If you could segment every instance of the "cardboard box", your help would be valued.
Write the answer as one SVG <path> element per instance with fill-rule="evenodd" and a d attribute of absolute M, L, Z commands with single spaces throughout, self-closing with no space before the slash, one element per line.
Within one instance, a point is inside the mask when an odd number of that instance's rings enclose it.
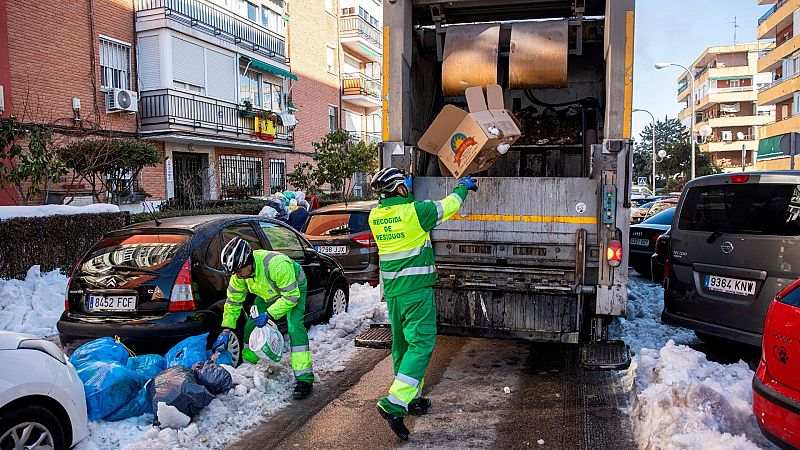
<path fill-rule="evenodd" d="M 427 152 L 437 155 L 440 161 L 456 179 L 485 170 L 491 166 L 501 154 L 497 149 L 498 145 L 505 144 L 512 145 L 520 136 L 520 125 L 514 114 L 505 109 L 502 88 L 497 84 L 485 86 L 486 95 L 482 86 L 468 88 L 465 93 L 468 105 L 469 113 L 453 105 L 445 106 L 419 141 L 418 147 Z"/>

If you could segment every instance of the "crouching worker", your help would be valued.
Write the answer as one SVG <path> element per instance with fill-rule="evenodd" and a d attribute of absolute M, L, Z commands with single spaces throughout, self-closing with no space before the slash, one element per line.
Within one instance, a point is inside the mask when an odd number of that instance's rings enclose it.
<path fill-rule="evenodd" d="M 255 305 L 259 314 L 256 318 L 247 321 L 244 332 L 244 340 L 248 343 L 251 332 L 257 327 L 264 327 L 270 319 L 277 320 L 286 315 L 291 346 L 291 365 L 296 381 L 293 397 L 301 400 L 311 395 L 314 379 L 308 334 L 304 323 L 307 283 L 305 275 L 301 266 L 282 253 L 265 250 L 253 250 L 249 243 L 237 237 L 227 243 L 221 254 L 221 263 L 226 274 L 230 277 L 222 323 L 224 330 L 213 344 L 212 348 L 227 347 L 231 334 L 235 328 L 248 292 L 255 295 Z M 243 359 L 253 364 L 260 359 L 253 351 L 245 346 L 242 355 Z"/>

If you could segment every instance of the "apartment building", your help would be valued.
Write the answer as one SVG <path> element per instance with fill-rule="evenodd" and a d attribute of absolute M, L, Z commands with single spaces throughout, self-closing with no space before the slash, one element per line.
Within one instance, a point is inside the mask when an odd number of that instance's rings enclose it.
<path fill-rule="evenodd" d="M 163 143 L 166 159 L 165 167 L 166 197 L 184 201 L 197 196 L 208 199 L 266 195 L 286 188 L 286 169 L 311 156 L 295 153 L 292 128 L 296 125 L 295 108 L 289 94 L 292 81 L 299 79 L 290 71 L 287 47 L 287 16 L 285 0 L 136 0 L 136 35 L 140 96 L 141 137 Z"/>
<path fill-rule="evenodd" d="M 757 106 L 758 88 L 769 83 L 770 75 L 757 69 L 759 55 L 769 47 L 770 43 L 750 43 L 707 48 L 689 67 L 694 78 L 694 92 L 690 89 L 691 83 L 685 71 L 678 79 L 678 102 L 685 104 L 678 118 L 688 127 L 691 122 L 691 100 L 695 104 L 695 136 L 700 136 L 700 129 L 710 130 L 710 134 L 700 141 L 699 150 L 709 154 L 713 163 L 727 171 L 741 171 L 743 166 L 749 169 L 755 168 L 755 156 L 758 149 L 757 130 L 774 121 L 774 106 Z"/>
<path fill-rule="evenodd" d="M 135 137 L 137 133 L 136 114 L 123 108 L 108 107 L 107 98 L 120 90 L 135 94 L 138 81 L 133 46 L 134 41 L 133 8 L 130 2 L 111 0 L 83 0 L 72 2 L 41 0 L 34 5 L 27 0 L 0 0 L 0 86 L 2 90 L 2 118 L 12 114 L 26 125 L 44 125 L 54 130 L 54 144 L 60 145 L 70 140 L 108 136 Z M 154 200 L 165 199 L 163 166 L 144 170 L 139 181 Z M 59 182 L 50 184 L 41 201 L 60 202 L 68 190 L 79 196 L 87 193 L 85 185 L 73 185 L 64 178 Z M 0 204 L 13 204 L 14 200 L 7 191 L 0 195 Z M 92 200 L 84 196 L 72 204 Z M 135 111 L 135 96 L 132 102 Z"/>
<path fill-rule="evenodd" d="M 758 4 L 771 6 L 758 20 L 756 36 L 759 40 L 774 41 L 774 47 L 768 52 L 764 53 L 757 63 L 759 71 L 771 73 L 770 83 L 760 89 L 758 95 L 758 105 L 771 106 L 776 108 L 776 118 L 775 122 L 762 128 L 759 134 L 759 170 L 785 170 L 791 167 L 791 155 L 793 151 L 791 143 L 794 133 L 800 132 L 800 69 L 800 0 L 758 0 Z M 800 140 L 796 140 L 794 154 L 800 154 Z"/>

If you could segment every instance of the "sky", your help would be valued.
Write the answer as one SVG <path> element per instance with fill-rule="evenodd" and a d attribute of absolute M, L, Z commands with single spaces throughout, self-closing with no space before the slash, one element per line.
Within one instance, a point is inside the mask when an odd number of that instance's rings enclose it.
<path fill-rule="evenodd" d="M 649 110 L 659 121 L 666 116 L 676 118 L 681 108 L 676 100 L 677 90 L 677 78 L 683 70 L 675 66 L 657 70 L 653 67 L 656 62 L 670 62 L 688 66 L 708 47 L 734 44 L 734 24 L 734 16 L 739 26 L 736 30 L 736 43 L 756 42 L 755 33 L 758 18 L 769 9 L 769 5 L 758 5 L 756 0 L 636 0 L 634 58 L 634 79 L 633 108 Z M 637 112 L 633 114 L 633 136 L 638 139 L 640 132 L 652 120 L 647 113 Z"/>

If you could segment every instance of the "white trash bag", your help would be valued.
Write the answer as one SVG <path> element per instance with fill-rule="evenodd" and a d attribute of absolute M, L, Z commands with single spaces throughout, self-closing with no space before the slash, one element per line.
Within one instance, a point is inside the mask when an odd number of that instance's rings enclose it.
<path fill-rule="evenodd" d="M 272 219 L 274 219 L 278 214 L 277 210 L 273 208 L 270 206 L 264 206 L 258 215 Z"/>
<path fill-rule="evenodd" d="M 248 344 L 248 348 L 260 358 L 266 358 L 276 362 L 280 361 L 285 349 L 285 343 L 283 335 L 278 329 L 276 324 L 271 320 L 263 327 L 257 327 L 251 332 Z M 256 307 L 252 306 L 250 312 L 251 318 L 256 318 L 259 314 Z"/>

